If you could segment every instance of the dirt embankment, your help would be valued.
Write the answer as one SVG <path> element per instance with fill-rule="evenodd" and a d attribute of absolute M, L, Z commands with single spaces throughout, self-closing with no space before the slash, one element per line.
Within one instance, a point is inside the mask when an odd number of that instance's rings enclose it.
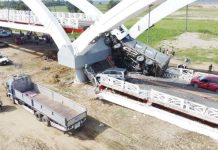
<path fill-rule="evenodd" d="M 18 64 L 22 64 L 21 67 L 15 68 L 15 66 L 0 66 L 0 96 L 4 104 L 4 112 L 0 113 L 0 150 L 32 150 L 36 149 L 47 150 L 102 150 L 137 150 L 164 149 L 168 150 L 181 149 L 187 150 L 192 149 L 218 149 L 218 143 L 210 138 L 182 129 L 168 123 L 159 120 L 119 106 L 94 99 L 94 88 L 88 85 L 74 85 L 69 84 L 74 75 L 72 70 L 59 65 L 54 61 L 47 61 L 42 59 L 43 53 L 39 51 L 36 53 L 33 51 L 25 51 L 21 49 L 6 48 L 0 50 L 2 54 L 6 55 L 16 63 Z M 20 73 L 27 73 L 31 75 L 34 81 L 47 86 L 73 99 L 83 105 L 87 107 L 89 116 L 85 125 L 83 128 L 70 134 L 63 134 L 63 132 L 51 127 L 46 127 L 43 123 L 38 122 L 36 118 L 20 106 L 14 105 L 5 95 L 5 91 L 2 85 L 6 80 L 9 75 Z M 55 74 L 59 74 L 57 82 L 50 82 L 54 75 Z"/>

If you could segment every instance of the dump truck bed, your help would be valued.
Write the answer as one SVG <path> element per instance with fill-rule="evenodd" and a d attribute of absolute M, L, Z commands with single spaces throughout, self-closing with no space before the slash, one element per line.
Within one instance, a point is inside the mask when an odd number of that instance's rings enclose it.
<path fill-rule="evenodd" d="M 40 93 L 33 97 L 34 99 L 35 100 L 49 108 L 55 112 L 66 118 L 68 120 L 72 119 L 71 118 L 76 116 L 80 114 L 79 112 L 75 111 L 75 110 L 68 107 L 52 100 L 52 99 L 47 96 L 44 95 Z"/>

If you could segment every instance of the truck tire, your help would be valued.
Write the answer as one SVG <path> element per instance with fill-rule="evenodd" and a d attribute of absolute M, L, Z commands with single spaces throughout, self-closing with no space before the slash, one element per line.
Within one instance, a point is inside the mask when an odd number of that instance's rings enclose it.
<path fill-rule="evenodd" d="M 143 62 L 145 60 L 143 55 L 138 55 L 136 58 L 137 61 L 139 62 Z"/>
<path fill-rule="evenodd" d="M 119 43 L 118 43 L 114 45 L 113 48 L 114 49 L 118 49 L 122 47 L 123 46 Z"/>
<path fill-rule="evenodd" d="M 36 113 L 34 114 L 37 119 L 37 120 L 41 122 L 42 121 L 42 117 L 41 113 L 37 111 L 38 112 L 34 112 Z"/>
<path fill-rule="evenodd" d="M 20 105 L 24 105 L 24 102 L 19 100 L 18 101 L 19 106 Z"/>
<path fill-rule="evenodd" d="M 42 122 L 47 126 L 50 127 L 51 126 L 50 121 L 50 120 L 47 116 L 43 116 L 42 118 Z"/>

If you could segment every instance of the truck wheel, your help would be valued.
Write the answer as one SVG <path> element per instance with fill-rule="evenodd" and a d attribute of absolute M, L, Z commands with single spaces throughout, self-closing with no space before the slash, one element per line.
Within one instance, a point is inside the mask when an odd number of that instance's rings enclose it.
<path fill-rule="evenodd" d="M 19 100 L 18 101 L 19 106 L 20 105 L 24 105 L 24 102 Z"/>
<path fill-rule="evenodd" d="M 41 122 L 42 120 L 42 116 L 40 112 L 36 112 L 35 115 L 35 116 L 37 119 L 37 120 Z"/>
<path fill-rule="evenodd" d="M 47 116 L 43 116 L 42 119 L 42 123 L 43 121 L 45 125 L 49 127 L 50 125 L 51 127 L 50 120 Z"/>
<path fill-rule="evenodd" d="M 138 55 L 136 58 L 137 61 L 139 62 L 143 62 L 145 60 L 143 55 Z"/>
<path fill-rule="evenodd" d="M 119 43 L 118 43 L 114 45 L 113 48 L 114 49 L 118 49 L 122 47 L 123 46 Z"/>

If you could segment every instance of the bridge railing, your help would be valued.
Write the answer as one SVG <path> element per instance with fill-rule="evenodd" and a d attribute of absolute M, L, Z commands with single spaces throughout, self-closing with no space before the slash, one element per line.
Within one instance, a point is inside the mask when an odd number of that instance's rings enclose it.
<path fill-rule="evenodd" d="M 94 23 L 95 20 L 98 19 L 98 16 L 91 16 L 86 15 L 83 13 L 77 13 L 59 12 L 52 12 L 57 19 L 62 25 L 62 26 L 67 27 L 77 28 L 89 26 Z M 10 9 L 0 9 L 0 20 L 3 21 L 7 21 L 19 23 L 24 23 L 28 24 L 39 25 L 41 24 L 37 16 L 31 11 L 16 10 Z"/>
<path fill-rule="evenodd" d="M 106 87 L 135 97 L 140 99 L 147 100 L 152 103 L 158 104 L 177 111 L 196 117 L 204 120 L 218 124 L 218 109 L 214 107 L 208 106 L 204 104 L 175 96 L 171 95 L 170 94 L 158 91 L 151 88 L 150 89 L 146 89 L 142 88 L 136 84 L 113 78 L 106 75 L 102 75 L 100 79 L 100 84 Z"/>

